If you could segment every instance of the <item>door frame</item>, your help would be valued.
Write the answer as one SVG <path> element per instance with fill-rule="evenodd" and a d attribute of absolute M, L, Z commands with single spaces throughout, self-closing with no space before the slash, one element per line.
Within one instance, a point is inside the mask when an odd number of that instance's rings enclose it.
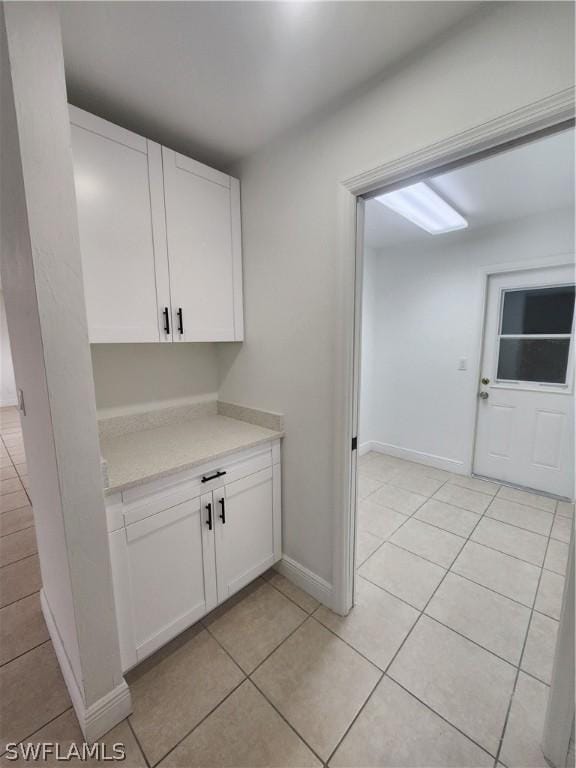
<path fill-rule="evenodd" d="M 487 156 L 574 125 L 575 95 L 569 88 L 380 165 L 341 180 L 337 187 L 338 218 L 336 264 L 337 272 L 337 300 L 339 308 L 335 329 L 336 345 L 334 367 L 334 424 L 335 434 L 333 464 L 335 481 L 332 574 L 332 609 L 339 614 L 346 615 L 353 605 L 354 581 L 354 549 L 356 533 L 356 452 L 352 447 L 358 425 L 360 376 L 363 250 L 361 239 L 364 211 L 362 199 L 383 188 L 392 189 L 429 177 L 432 173 L 445 172 L 473 159 Z"/>
<path fill-rule="evenodd" d="M 472 475 L 476 458 L 479 404 L 476 392 L 481 373 L 486 333 L 488 293 L 490 278 L 500 275 L 557 267 L 574 267 L 574 253 L 567 252 L 529 260 L 523 263 L 519 262 L 504 263 L 485 266 L 479 270 L 479 283 L 480 331 L 475 355 L 473 368 L 475 387 L 471 399 L 471 403 L 474 410 L 474 423 L 469 465 L 468 469 Z M 574 356 L 574 337 L 570 351 L 569 367 L 573 364 Z M 573 395 L 574 389 L 574 373 L 572 372 L 571 390 Z"/>

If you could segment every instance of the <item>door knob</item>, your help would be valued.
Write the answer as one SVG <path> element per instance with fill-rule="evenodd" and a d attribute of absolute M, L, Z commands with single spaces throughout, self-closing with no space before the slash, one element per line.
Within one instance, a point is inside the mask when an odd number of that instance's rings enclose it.
<path fill-rule="evenodd" d="M 479 396 L 479 398 L 484 400 L 488 399 L 489 395 L 489 393 L 485 391 L 481 391 L 478 396 Z"/>
<path fill-rule="evenodd" d="M 481 379 L 481 383 L 484 385 L 488 385 L 490 382 L 489 378 L 484 377 Z"/>

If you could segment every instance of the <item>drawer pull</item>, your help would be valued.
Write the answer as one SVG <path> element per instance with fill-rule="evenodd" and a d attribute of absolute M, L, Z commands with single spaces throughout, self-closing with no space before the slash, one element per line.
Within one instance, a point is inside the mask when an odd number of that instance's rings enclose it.
<path fill-rule="evenodd" d="M 226 471 L 218 471 L 212 475 L 206 476 L 202 476 L 201 481 L 203 483 L 209 482 L 222 476 L 226 474 Z"/>
<path fill-rule="evenodd" d="M 163 311 L 164 319 L 164 330 L 167 335 L 171 334 L 170 333 L 170 330 L 169 313 L 168 307 L 165 307 Z"/>
<path fill-rule="evenodd" d="M 179 308 L 177 312 L 178 320 L 178 330 L 181 335 L 184 333 L 183 322 L 183 315 L 182 308 Z"/>
<path fill-rule="evenodd" d="M 207 521 L 206 521 L 210 531 L 213 527 L 212 516 L 212 505 L 213 504 L 209 503 L 206 505 L 206 509 L 208 512 L 208 517 Z"/>
<path fill-rule="evenodd" d="M 219 516 L 224 525 L 226 521 L 225 516 L 225 498 L 223 497 L 219 499 L 219 502 L 221 506 L 221 512 Z"/>

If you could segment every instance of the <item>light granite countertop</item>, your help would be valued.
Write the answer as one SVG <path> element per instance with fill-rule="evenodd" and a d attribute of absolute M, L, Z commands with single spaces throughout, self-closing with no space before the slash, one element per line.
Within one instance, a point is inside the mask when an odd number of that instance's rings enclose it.
<path fill-rule="evenodd" d="M 105 491 L 108 495 L 115 492 L 223 457 L 231 453 L 282 437 L 284 433 L 258 426 L 248 422 L 220 415 L 208 415 L 151 429 L 141 430 L 114 436 L 102 436 L 100 440 L 101 453 L 107 464 L 109 483 Z"/>

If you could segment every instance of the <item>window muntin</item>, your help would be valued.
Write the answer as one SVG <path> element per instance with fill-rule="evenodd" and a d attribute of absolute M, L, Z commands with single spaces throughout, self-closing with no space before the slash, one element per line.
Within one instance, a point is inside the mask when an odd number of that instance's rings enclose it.
<path fill-rule="evenodd" d="M 504 290 L 501 296 L 501 311 L 498 341 L 497 380 L 501 382 L 541 384 L 565 386 L 567 382 L 574 313 L 575 285 L 552 286 L 554 287 Z"/>

